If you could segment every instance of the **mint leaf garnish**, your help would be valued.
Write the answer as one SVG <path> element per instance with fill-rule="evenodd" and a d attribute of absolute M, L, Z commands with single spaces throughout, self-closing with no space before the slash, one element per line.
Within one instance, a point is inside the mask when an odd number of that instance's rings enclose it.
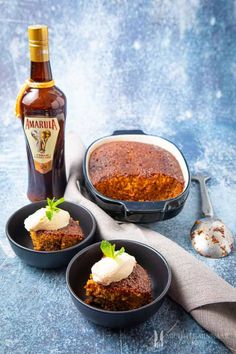
<path fill-rule="evenodd" d="M 53 214 L 59 212 L 60 209 L 57 206 L 65 201 L 63 197 L 57 200 L 48 198 L 47 198 L 46 215 L 50 222 L 52 220 Z"/>
<path fill-rule="evenodd" d="M 111 243 L 105 240 L 103 240 L 100 245 L 100 249 L 101 249 L 105 257 L 107 257 L 111 258 L 116 259 L 116 257 L 124 253 L 125 251 L 124 247 L 117 251 L 115 251 L 115 244 L 112 245 Z"/>
<path fill-rule="evenodd" d="M 51 221 L 53 214 L 49 209 L 47 212 L 46 210 L 46 215 L 49 220 Z"/>
<path fill-rule="evenodd" d="M 125 251 L 124 247 L 123 246 L 120 250 L 116 251 L 115 252 L 115 257 L 116 257 L 124 253 Z"/>

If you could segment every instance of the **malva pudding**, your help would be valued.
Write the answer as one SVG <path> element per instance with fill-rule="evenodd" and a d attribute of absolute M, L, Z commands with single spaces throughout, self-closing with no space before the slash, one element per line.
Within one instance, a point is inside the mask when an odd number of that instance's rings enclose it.
<path fill-rule="evenodd" d="M 127 141 L 116 141 L 103 144 L 95 149 L 91 154 L 88 167 L 90 179 L 94 187 L 103 195 L 116 200 L 137 201 L 152 201 L 165 200 L 176 197 L 182 193 L 184 188 L 184 179 L 182 171 L 178 161 L 170 152 L 160 147 L 153 145 L 144 143 Z"/>
<path fill-rule="evenodd" d="M 135 309 L 145 305 L 152 301 L 152 288 L 151 281 L 145 269 L 137 263 L 134 257 L 125 252 L 124 248 L 118 251 L 115 251 L 115 245 L 109 245 L 109 241 L 102 241 L 101 248 L 105 256 L 91 268 L 91 274 L 85 286 L 86 294 L 86 303 L 99 307 L 105 310 L 116 311 L 122 311 Z M 104 244 L 108 248 L 113 246 L 113 251 L 109 252 L 104 252 Z"/>

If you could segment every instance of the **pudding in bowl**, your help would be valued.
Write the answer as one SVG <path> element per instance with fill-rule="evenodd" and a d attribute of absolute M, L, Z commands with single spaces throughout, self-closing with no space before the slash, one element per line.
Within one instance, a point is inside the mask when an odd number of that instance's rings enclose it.
<path fill-rule="evenodd" d="M 37 210 L 32 214 L 27 217 L 24 222 L 25 227 L 29 232 L 30 237 L 31 237 L 34 249 L 38 251 L 55 251 L 64 249 L 76 245 L 84 239 L 84 234 L 82 229 L 79 224 L 79 220 L 74 220 L 71 216 L 69 212 L 58 207 L 62 203 L 64 202 L 64 197 L 58 200 L 52 199 L 47 198 L 47 205 L 44 207 Z"/>
<path fill-rule="evenodd" d="M 83 231 L 84 239 L 72 246 L 66 248 L 55 250 L 45 251 L 41 250 L 41 251 L 35 249 L 29 232 L 25 227 L 24 223 L 27 218 L 41 208 L 46 208 L 48 204 L 47 200 L 28 204 L 14 212 L 7 221 L 6 228 L 6 235 L 13 250 L 20 259 L 27 264 L 38 268 L 49 269 L 53 269 L 66 266 L 78 251 L 93 243 L 93 241 L 96 229 L 96 222 L 94 217 L 91 212 L 84 207 L 67 201 L 65 201 L 60 205 L 60 209 L 67 211 L 73 220 L 79 220 L 79 225 Z"/>
<path fill-rule="evenodd" d="M 108 241 L 103 240 L 100 246 L 103 256 L 100 260 L 93 265 L 91 269 L 91 274 L 85 286 L 86 292 L 86 298 L 85 302 L 88 304 L 94 305 L 106 310 L 118 311 L 135 309 L 150 303 L 152 299 L 152 290 L 151 281 L 146 270 L 142 266 L 137 263 L 136 258 L 124 251 L 124 247 L 117 251 L 115 251 L 115 244 L 111 245 Z"/>
<path fill-rule="evenodd" d="M 122 304 L 126 306 L 126 310 L 118 310 L 120 303 L 118 296 L 112 299 L 112 309 L 104 309 L 102 306 L 108 308 L 111 303 L 108 304 L 108 293 L 112 282 L 108 287 L 108 292 L 101 295 L 106 298 L 104 304 L 101 306 L 102 301 L 99 299 L 99 304 L 94 301 L 98 297 L 94 292 L 93 298 L 87 299 L 91 294 L 87 292 L 89 281 L 91 278 L 91 270 L 94 265 L 101 260 L 102 255 L 101 248 L 101 241 L 91 245 L 81 251 L 72 259 L 67 268 L 66 275 L 67 284 L 72 300 L 79 311 L 89 320 L 99 325 L 112 328 L 121 328 L 134 326 L 145 321 L 159 309 L 163 302 L 171 283 L 171 270 L 168 264 L 162 255 L 154 249 L 144 244 L 135 241 L 123 240 L 113 240 L 109 242 L 119 251 L 123 246 L 126 253 L 135 258 L 136 264 L 140 265 L 146 273 L 147 277 L 145 277 L 146 289 L 142 288 L 137 285 L 136 289 L 130 287 Z M 143 292 L 143 297 L 144 301 L 140 307 L 134 308 L 133 296 L 139 292 Z M 109 279 L 112 274 L 116 273 L 116 266 L 109 274 L 105 274 L 105 282 Z M 118 291 L 125 291 L 123 284 Z M 114 284 L 120 282 L 116 276 Z M 127 263 L 132 267 L 133 261 Z M 95 281 L 98 288 L 98 277 Z M 141 282 L 142 275 L 138 275 Z M 116 300 L 115 311 L 113 306 Z M 134 268 L 130 274 L 132 275 Z"/>

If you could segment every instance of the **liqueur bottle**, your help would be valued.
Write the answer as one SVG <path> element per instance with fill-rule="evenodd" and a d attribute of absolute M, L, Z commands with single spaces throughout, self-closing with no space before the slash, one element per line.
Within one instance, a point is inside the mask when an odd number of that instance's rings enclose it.
<path fill-rule="evenodd" d="M 32 202 L 54 197 L 59 198 L 63 196 L 65 190 L 66 182 L 64 151 L 64 137 L 66 113 L 66 98 L 62 91 L 55 86 L 52 76 L 49 58 L 48 39 L 48 30 L 47 26 L 41 25 L 28 27 L 29 42 L 31 66 L 30 78 L 22 88 L 17 98 L 16 107 L 16 115 L 21 119 L 26 139 L 26 146 L 28 161 L 28 189 L 27 196 Z"/>

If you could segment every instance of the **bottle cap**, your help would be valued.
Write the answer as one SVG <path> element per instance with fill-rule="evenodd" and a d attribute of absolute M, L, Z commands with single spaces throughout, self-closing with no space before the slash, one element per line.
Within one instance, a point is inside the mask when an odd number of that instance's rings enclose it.
<path fill-rule="evenodd" d="M 31 25 L 33 26 L 29 26 L 28 29 L 29 43 L 35 45 L 40 45 L 48 43 L 48 27 L 45 25 Z"/>
<path fill-rule="evenodd" d="M 28 27 L 29 46 L 30 50 L 30 57 L 31 61 L 36 62 L 44 62 L 49 60 L 48 39 L 48 27 L 45 25 L 33 25 Z"/>

